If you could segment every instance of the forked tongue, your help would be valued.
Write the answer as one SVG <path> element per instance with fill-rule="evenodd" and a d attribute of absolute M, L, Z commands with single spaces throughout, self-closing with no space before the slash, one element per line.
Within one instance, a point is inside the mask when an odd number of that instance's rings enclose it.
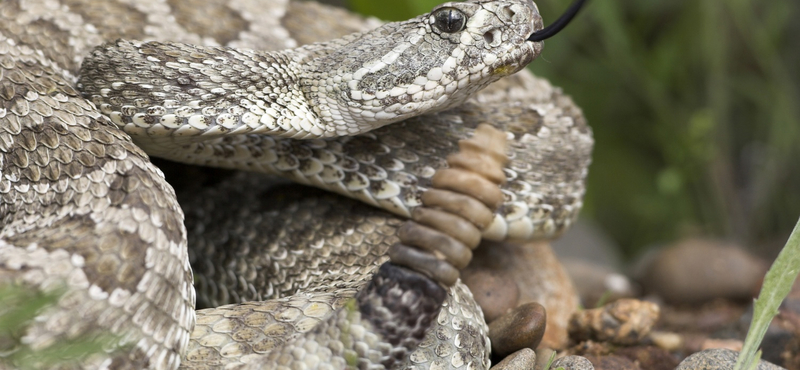
<path fill-rule="evenodd" d="M 547 39 L 555 35 L 568 25 L 580 10 L 586 1 L 587 0 L 576 0 L 565 12 L 562 16 L 549 26 L 542 29 L 531 34 L 527 40 L 535 42 Z"/>

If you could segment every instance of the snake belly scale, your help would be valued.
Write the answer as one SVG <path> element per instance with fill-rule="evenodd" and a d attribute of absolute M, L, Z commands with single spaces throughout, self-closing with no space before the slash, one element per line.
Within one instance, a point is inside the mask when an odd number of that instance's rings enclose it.
<path fill-rule="evenodd" d="M 267 206 L 255 194 L 273 193 L 258 176 L 239 174 L 211 188 L 182 196 L 181 206 L 161 171 L 149 161 L 149 155 L 205 165 L 269 173 L 352 197 L 400 216 L 407 216 L 417 205 L 434 172 L 479 123 L 489 123 L 507 132 L 511 147 L 503 190 L 506 201 L 484 237 L 495 239 L 551 238 L 566 229 L 579 212 L 592 144 L 591 132 L 578 108 L 556 88 L 524 71 L 482 87 L 520 69 L 542 50 L 539 42 L 500 57 L 476 56 L 470 48 L 454 54 L 468 30 L 478 35 L 472 39 L 500 49 L 519 40 L 473 22 L 502 18 L 523 38 L 542 24 L 530 0 L 454 3 L 446 6 L 469 16 L 463 26 L 449 12 L 447 26 L 465 27 L 444 37 L 449 43 L 428 43 L 421 54 L 449 49 L 441 63 L 453 68 L 450 75 L 439 71 L 396 76 L 392 83 L 358 70 L 367 68 L 376 72 L 401 66 L 408 44 L 435 30 L 437 17 L 423 16 L 399 25 L 422 24 L 414 37 L 388 25 L 371 33 L 380 24 L 311 2 L 236 0 L 231 1 L 127 0 L 2 0 L 0 8 L 0 281 L 41 289 L 68 287 L 57 306 L 41 314 L 22 339 L 35 350 L 89 332 L 110 331 L 128 348 L 127 353 L 87 358 L 79 367 L 176 369 L 179 365 L 198 367 L 239 366 L 287 343 L 305 343 L 301 350 L 312 353 L 326 338 L 309 339 L 310 327 L 334 316 L 350 319 L 344 302 L 356 294 L 384 260 L 398 223 L 397 217 L 327 195 L 285 195 Z M 435 321 L 439 335 L 421 342 L 422 351 L 407 355 L 411 363 L 429 364 L 446 351 L 450 368 L 487 366 L 488 353 L 471 353 L 475 359 L 438 345 L 468 338 L 469 348 L 487 347 L 481 317 L 464 286 L 457 285 L 449 292 Z M 255 57 L 260 67 L 305 65 L 316 68 L 309 80 L 293 79 L 308 100 L 274 100 L 258 82 L 209 85 L 228 73 L 204 73 L 203 62 L 223 53 Z M 320 72 L 353 67 L 346 55 L 359 39 L 377 43 L 390 36 L 394 55 L 369 66 L 324 76 Z M 246 350 L 251 357 L 229 359 L 214 343 L 224 337 L 263 336 Z M 223 306 L 195 320 L 195 278 L 199 301 L 210 306 L 266 298 L 264 305 Z M 185 62 L 176 72 L 208 76 L 208 80 L 188 82 L 179 75 L 125 75 L 126 71 L 157 72 Z M 116 63 L 113 76 L 101 67 L 79 77 L 82 62 L 91 55 L 99 64 Z M 244 330 L 273 319 L 276 336 Z M 477 76 L 472 84 L 457 77 L 468 59 Z M 310 82 L 325 79 L 338 83 L 332 96 Z M 168 61 L 144 54 L 157 49 L 177 59 Z M 258 267 L 253 253 L 266 251 L 267 267 Z M 339 79 L 338 73 L 359 74 L 360 82 Z M 284 219 L 276 224 L 261 219 L 270 213 Z M 410 85 L 414 88 L 391 91 L 389 83 Z M 188 343 L 191 332 L 212 334 Z M 359 107 L 339 99 L 344 96 L 361 101 Z M 336 53 L 340 56 L 316 64 L 311 62 Z M 237 320 L 242 331 L 225 330 Z M 112 47 L 91 51 L 109 41 Z"/>

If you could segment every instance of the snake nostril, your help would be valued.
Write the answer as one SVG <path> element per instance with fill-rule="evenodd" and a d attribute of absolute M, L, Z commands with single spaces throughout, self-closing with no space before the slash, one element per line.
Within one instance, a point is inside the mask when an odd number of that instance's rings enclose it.
<path fill-rule="evenodd" d="M 494 29 L 487 32 L 483 34 L 485 42 L 489 45 L 489 46 L 494 47 L 498 46 L 501 42 L 501 34 L 499 30 L 495 29 Z"/>
<path fill-rule="evenodd" d="M 492 44 L 494 37 L 492 33 L 491 32 L 487 32 L 484 34 L 484 38 L 487 44 Z"/>

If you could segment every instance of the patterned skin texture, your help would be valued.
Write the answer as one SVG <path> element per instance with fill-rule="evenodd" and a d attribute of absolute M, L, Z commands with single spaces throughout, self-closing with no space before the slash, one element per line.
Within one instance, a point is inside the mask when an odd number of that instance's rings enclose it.
<path fill-rule="evenodd" d="M 579 209 L 593 139 L 580 111 L 560 91 L 524 72 L 497 82 L 473 98 L 468 93 L 431 108 L 433 113 L 383 127 L 357 137 L 296 141 L 260 135 L 214 137 L 186 143 L 114 125 L 114 111 L 100 102 L 96 107 L 75 90 L 80 65 L 94 47 L 115 39 L 184 43 L 204 46 L 281 50 L 362 31 L 378 26 L 341 11 L 311 3 L 254 0 L 4 0 L 0 2 L 0 281 L 44 290 L 66 285 L 68 293 L 33 324 L 24 339 L 35 349 L 100 329 L 119 335 L 120 344 L 128 345 L 128 352 L 86 359 L 81 367 L 175 369 L 186 354 L 185 365 L 214 366 L 204 359 L 224 358 L 220 363 L 244 363 L 225 356 L 236 353 L 218 338 L 232 338 L 237 347 L 252 346 L 252 354 L 266 353 L 272 343 L 287 340 L 262 327 L 266 342 L 247 342 L 246 319 L 260 311 L 282 325 L 268 327 L 289 336 L 306 333 L 361 288 L 385 256 L 379 251 L 392 243 L 391 226 L 400 222 L 384 213 L 354 209 L 353 226 L 329 226 L 345 213 L 341 200 L 320 201 L 336 213 L 319 223 L 314 233 L 290 236 L 308 220 L 318 220 L 325 212 L 296 208 L 306 213 L 296 218 L 284 216 L 285 228 L 265 230 L 255 221 L 266 214 L 246 197 L 266 190 L 244 188 L 255 181 L 223 182 L 208 193 L 229 186 L 231 202 L 223 202 L 190 196 L 183 202 L 193 251 L 189 252 L 183 212 L 173 190 L 142 149 L 153 150 L 153 154 L 204 165 L 268 172 L 362 200 L 399 215 L 409 215 L 446 155 L 456 150 L 455 140 L 468 136 L 478 123 L 487 122 L 509 132 L 512 162 L 505 169 L 509 181 L 503 190 L 507 200 L 486 236 L 496 239 L 550 238 L 568 228 Z M 413 364 L 440 359 L 454 368 L 474 364 L 487 366 L 488 353 L 479 310 L 471 303 L 466 288 L 455 286 L 445 300 L 431 339 L 418 346 L 431 351 L 408 356 Z M 226 323 L 195 328 L 195 293 L 189 253 L 195 263 L 201 301 L 220 305 L 250 299 L 282 298 L 254 308 L 229 308 L 243 316 L 225 317 Z M 296 288 L 310 288 L 331 299 L 317 306 L 317 296 L 288 297 Z M 248 252 L 268 245 L 272 256 L 265 268 Z M 383 86 L 377 81 L 361 80 L 356 87 L 362 91 Z M 213 220 L 214 216 L 238 209 L 247 215 Z M 300 259 L 290 249 L 317 251 L 313 258 Z M 200 318 L 201 324 L 219 323 L 211 313 Z M 461 337 L 462 348 L 439 346 Z M 340 254 L 330 262 L 331 269 L 319 268 L 323 259 Z M 226 328 L 227 320 L 243 320 L 242 325 Z M 189 333 L 199 334 L 189 350 Z M 297 243 L 278 241 L 285 236 L 297 238 Z M 235 236 L 229 240 L 218 240 L 220 233 Z M 277 270 L 273 278 L 263 271 Z M 232 248 L 220 251 L 214 244 Z"/>
<path fill-rule="evenodd" d="M 294 49 L 268 52 L 237 48 L 204 47 L 191 44 L 119 41 L 101 46 L 83 61 L 78 88 L 119 126 L 132 135 L 174 137 L 177 144 L 228 135 L 262 134 L 294 138 L 320 138 L 356 135 L 403 119 L 449 108 L 462 103 L 470 96 L 490 83 L 521 69 L 539 54 L 542 44 L 526 41 L 536 25 L 541 29 L 541 19 L 531 1 L 497 0 L 486 2 L 447 3 L 434 8 L 432 12 L 404 22 L 388 23 L 376 29 Z"/>

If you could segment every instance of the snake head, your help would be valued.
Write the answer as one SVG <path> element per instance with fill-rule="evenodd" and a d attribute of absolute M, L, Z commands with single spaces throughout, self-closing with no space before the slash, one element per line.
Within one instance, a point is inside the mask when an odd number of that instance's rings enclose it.
<path fill-rule="evenodd" d="M 537 7 L 532 0 L 482 0 L 440 4 L 429 13 L 407 21 L 386 24 L 375 30 L 354 36 L 349 42 L 340 44 L 335 50 L 317 57 L 309 63 L 307 82 L 304 93 L 329 127 L 341 124 L 336 130 L 341 134 L 355 135 L 394 122 L 431 112 L 439 111 L 461 104 L 476 92 L 502 77 L 518 72 L 539 55 L 543 46 L 542 42 L 527 41 L 529 36 L 543 27 Z"/>
<path fill-rule="evenodd" d="M 484 86 L 504 76 L 517 72 L 538 56 L 544 45 L 540 42 L 526 42 L 529 35 L 543 27 L 538 9 L 532 0 L 517 0 L 485 1 L 470 2 L 452 2 L 439 5 L 429 15 L 428 22 L 432 33 L 456 45 L 445 61 L 451 63 L 454 59 L 456 66 L 450 73 L 457 78 L 466 74 L 470 82 Z M 451 69 L 446 63 L 441 69 Z"/>
<path fill-rule="evenodd" d="M 265 51 L 228 47 L 216 47 L 170 42 L 146 42 L 123 40 L 98 46 L 83 62 L 77 86 L 111 121 L 135 137 L 171 137 L 173 143 L 183 145 L 194 141 L 195 136 L 210 139 L 236 133 L 255 133 L 302 139 L 357 135 L 391 123 L 458 105 L 492 82 L 518 71 L 538 56 L 543 42 L 526 40 L 543 26 L 537 8 L 531 0 L 474 0 L 441 4 L 428 13 L 410 20 L 386 24 L 376 29 L 323 43 L 288 50 Z M 169 146 L 136 140 L 152 153 L 171 152 Z"/>

